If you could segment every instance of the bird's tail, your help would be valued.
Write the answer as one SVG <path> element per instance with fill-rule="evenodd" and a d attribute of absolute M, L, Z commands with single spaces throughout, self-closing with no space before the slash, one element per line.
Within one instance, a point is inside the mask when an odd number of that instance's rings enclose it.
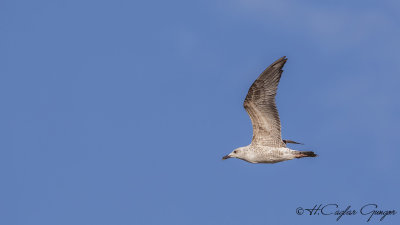
<path fill-rule="evenodd" d="M 316 157 L 319 156 L 312 151 L 297 151 L 296 154 L 296 158 L 311 157 Z"/>

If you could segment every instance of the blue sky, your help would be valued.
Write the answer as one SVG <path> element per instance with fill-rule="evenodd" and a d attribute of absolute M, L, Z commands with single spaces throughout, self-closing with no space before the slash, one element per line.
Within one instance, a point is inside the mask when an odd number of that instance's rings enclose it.
<path fill-rule="evenodd" d="M 377 203 L 382 210 L 399 209 L 400 169 L 399 163 L 400 89 L 400 22 L 398 1 L 278 1 L 244 0 L 222 1 L 6 1 L 0 2 L 0 124 L 1 140 L 0 173 L 2 182 L 0 196 L 0 223 L 12 225 L 41 225 L 212 224 L 366 224 L 367 217 L 359 215 L 343 217 L 338 223 L 335 216 L 297 216 L 296 207 L 312 208 L 315 204 L 337 203 L 343 210 L 350 204 L 355 210 L 368 203 Z M 291 148 L 315 151 L 321 157 L 289 161 L 271 165 L 254 165 L 235 159 L 222 161 L 221 157 L 236 148 L 250 143 L 252 132 L 250 120 L 242 106 L 247 90 L 262 70 L 275 60 L 284 55 L 289 58 L 278 90 L 277 103 L 281 117 L 283 137 L 305 143 Z M 383 224 L 399 224 L 400 218 L 399 214 L 384 219 Z M 380 223 L 375 216 L 370 223 Z"/>

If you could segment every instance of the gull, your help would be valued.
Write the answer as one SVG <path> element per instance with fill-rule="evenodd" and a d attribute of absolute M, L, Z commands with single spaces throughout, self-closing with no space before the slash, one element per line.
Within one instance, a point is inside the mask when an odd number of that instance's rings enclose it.
<path fill-rule="evenodd" d="M 238 148 L 221 159 L 236 158 L 252 163 L 275 163 L 293 159 L 295 158 L 312 157 L 318 156 L 313 151 L 301 151 L 293 150 L 285 146 L 288 143 L 301 144 L 297 142 L 289 140 L 282 140 L 281 135 L 281 126 L 278 112 L 275 101 L 275 97 L 277 92 L 277 88 L 283 71 L 282 69 L 287 60 L 286 56 L 283 56 L 272 64 L 262 72 L 252 85 L 249 90 L 244 102 L 244 107 L 250 117 L 253 128 L 253 136 L 251 144 L 247 146 Z"/>

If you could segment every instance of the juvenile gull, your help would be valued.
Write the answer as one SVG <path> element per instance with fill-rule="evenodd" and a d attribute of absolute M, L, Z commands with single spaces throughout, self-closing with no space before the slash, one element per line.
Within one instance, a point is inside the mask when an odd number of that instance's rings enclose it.
<path fill-rule="evenodd" d="M 286 147 L 286 143 L 301 144 L 297 142 L 289 140 L 282 140 L 281 135 L 281 128 L 279 116 L 276 105 L 275 100 L 278 85 L 283 71 L 282 69 L 287 60 L 285 56 L 276 61 L 263 71 L 252 85 L 249 90 L 244 102 L 244 107 L 251 119 L 253 127 L 253 136 L 251 144 L 247 146 L 237 148 L 229 154 L 223 157 L 223 159 L 236 158 L 244 160 L 251 163 L 275 163 L 296 158 L 311 157 L 316 157 L 317 155 L 311 151 L 299 151 L 290 149 Z"/>

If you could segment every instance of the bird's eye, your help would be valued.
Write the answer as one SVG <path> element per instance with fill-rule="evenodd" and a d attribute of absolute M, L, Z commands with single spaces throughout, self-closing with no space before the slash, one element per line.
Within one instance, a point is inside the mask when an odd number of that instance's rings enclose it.
<path fill-rule="evenodd" d="M 237 152 L 235 149 L 234 153 L 236 154 Z"/>

